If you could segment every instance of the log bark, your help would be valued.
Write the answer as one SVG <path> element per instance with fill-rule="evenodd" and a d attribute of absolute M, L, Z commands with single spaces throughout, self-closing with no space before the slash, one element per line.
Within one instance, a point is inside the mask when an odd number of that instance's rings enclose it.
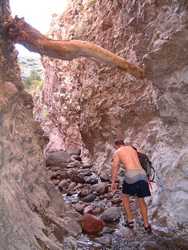
<path fill-rule="evenodd" d="M 117 66 L 117 67 L 138 78 L 143 79 L 145 74 L 144 75 L 144 70 L 137 66 L 128 62 L 123 58 L 95 44 L 91 42 L 84 41 L 78 40 L 54 40 L 50 39 L 43 35 L 37 30 L 30 25 L 22 18 L 15 17 L 8 20 L 6 26 L 6 33 L 10 39 L 17 43 L 24 45 L 28 49 L 33 52 L 37 52 L 42 55 L 46 55 L 47 56 L 64 60 L 71 60 L 75 58 L 82 57 L 86 57 L 98 59 L 102 62 Z"/>

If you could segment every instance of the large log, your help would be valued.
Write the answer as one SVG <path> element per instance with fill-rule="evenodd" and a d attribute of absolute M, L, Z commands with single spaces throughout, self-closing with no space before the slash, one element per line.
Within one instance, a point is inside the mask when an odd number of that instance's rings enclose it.
<path fill-rule="evenodd" d="M 15 17 L 14 19 L 12 18 L 7 21 L 6 29 L 6 33 L 10 39 L 17 43 L 21 44 L 31 51 L 40 53 L 41 55 L 45 55 L 51 57 L 66 60 L 71 60 L 75 58 L 82 57 L 86 57 L 99 59 L 102 62 L 117 66 L 119 68 L 138 78 L 143 79 L 144 77 L 144 70 L 137 66 L 128 62 L 123 58 L 95 44 L 91 42 L 84 41 L 78 40 L 54 40 L 50 39 L 43 35 L 37 30 L 30 25 L 22 18 Z"/>

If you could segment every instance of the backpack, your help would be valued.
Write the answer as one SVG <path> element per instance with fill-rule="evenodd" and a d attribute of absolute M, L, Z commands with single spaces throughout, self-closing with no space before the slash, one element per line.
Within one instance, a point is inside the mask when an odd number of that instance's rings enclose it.
<path fill-rule="evenodd" d="M 147 155 L 140 152 L 136 152 L 138 153 L 138 157 L 141 165 L 142 167 L 145 171 L 149 180 L 152 182 L 154 182 L 155 174 L 155 170 L 152 165 L 152 164 Z"/>

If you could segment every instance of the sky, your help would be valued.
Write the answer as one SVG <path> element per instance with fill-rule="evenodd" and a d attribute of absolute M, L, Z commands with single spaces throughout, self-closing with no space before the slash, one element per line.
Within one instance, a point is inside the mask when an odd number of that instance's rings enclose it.
<path fill-rule="evenodd" d="M 68 0 L 10 0 L 10 6 L 12 13 L 13 18 L 16 14 L 19 17 L 24 17 L 27 22 L 44 34 L 48 31 L 51 20 L 51 17 L 53 13 L 61 14 L 66 8 L 68 4 Z M 29 55 L 30 52 L 20 45 L 15 45 L 18 49 L 20 55 Z"/>

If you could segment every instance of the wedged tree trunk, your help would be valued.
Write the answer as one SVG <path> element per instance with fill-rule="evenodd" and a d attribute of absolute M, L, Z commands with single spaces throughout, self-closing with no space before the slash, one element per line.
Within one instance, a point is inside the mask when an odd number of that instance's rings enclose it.
<path fill-rule="evenodd" d="M 71 60 L 82 56 L 92 58 L 98 59 L 102 62 L 114 65 L 136 77 L 137 78 L 144 78 L 144 70 L 137 66 L 128 62 L 123 58 L 93 43 L 85 41 L 75 40 L 55 40 L 49 39 L 45 36 L 40 33 L 40 32 L 24 21 L 24 19 L 16 17 L 15 19 L 11 19 L 7 20 L 6 31 L 8 37 L 14 41 L 23 45 L 31 51 L 37 52 L 42 55 L 46 55 L 52 57 L 65 60 Z"/>

